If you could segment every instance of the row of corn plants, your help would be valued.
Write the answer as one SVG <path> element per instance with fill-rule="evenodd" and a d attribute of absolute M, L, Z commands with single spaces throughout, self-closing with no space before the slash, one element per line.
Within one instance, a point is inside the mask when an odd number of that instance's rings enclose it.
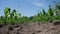
<path fill-rule="evenodd" d="M 11 9 L 7 7 L 4 8 L 4 16 L 0 16 L 0 24 L 15 24 L 16 22 L 16 24 L 20 23 L 24 23 L 32 21 L 45 21 L 52 20 L 56 20 L 54 19 L 60 20 L 60 15 L 58 14 L 60 10 L 60 5 L 56 5 L 56 7 L 54 8 L 51 7 L 51 5 L 49 5 L 48 11 L 45 11 L 45 9 L 41 9 L 43 10 L 37 13 L 39 14 L 32 16 L 29 17 L 25 16 L 21 16 L 20 12 L 19 15 L 15 9 L 11 11 Z M 57 12 L 57 10 L 58 10 L 58 11 Z"/>

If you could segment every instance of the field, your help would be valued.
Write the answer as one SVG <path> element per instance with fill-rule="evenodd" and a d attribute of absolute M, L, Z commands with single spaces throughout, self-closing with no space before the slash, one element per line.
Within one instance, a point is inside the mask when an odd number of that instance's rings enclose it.
<path fill-rule="evenodd" d="M 48 10 L 49 11 L 45 11 L 45 9 L 42 9 L 42 11 L 39 11 L 38 14 L 37 14 L 33 16 L 28 17 L 26 16 L 22 16 L 19 12 L 19 15 L 16 10 L 17 9 L 13 9 L 11 12 L 11 9 L 7 7 L 4 8 L 4 16 L 0 16 L 0 34 L 56 34 L 60 34 L 60 4 L 56 5 L 53 9 L 50 4 Z M 4 32 L 5 33 L 3 33 L 3 32 Z"/>
<path fill-rule="evenodd" d="M 56 34 L 60 34 L 60 20 L 52 20 L 54 21 L 42 22 L 33 22 L 20 24 L 10 25 L 5 25 L 1 26 L 0 24 L 0 34 Z M 3 32 L 4 32 L 5 33 L 3 33 Z"/>

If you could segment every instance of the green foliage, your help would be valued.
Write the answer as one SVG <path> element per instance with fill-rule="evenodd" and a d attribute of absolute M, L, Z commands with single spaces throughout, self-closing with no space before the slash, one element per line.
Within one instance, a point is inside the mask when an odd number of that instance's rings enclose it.
<path fill-rule="evenodd" d="M 11 11 L 11 9 L 7 7 L 4 8 L 4 14 L 5 16 L 0 16 L 0 24 L 15 24 L 15 23 L 26 23 L 26 22 L 30 22 L 30 21 L 48 21 L 48 20 L 56 20 L 57 19 L 57 20 L 60 20 L 60 15 L 57 15 L 57 13 L 59 13 L 60 10 L 60 5 L 56 5 L 56 7 L 54 8 L 51 7 L 51 5 L 49 5 L 49 8 L 48 11 L 46 11 L 43 8 L 42 11 L 39 12 L 38 13 L 37 15 L 31 16 L 30 17 L 27 17 L 27 16 L 21 16 L 22 15 L 17 13 L 17 11 L 15 9 Z M 55 11 L 57 11 L 56 14 Z M 56 15 L 54 15 L 54 12 Z M 59 10 L 59 11 L 56 10 Z M 55 10 L 55 9 L 57 9 Z"/>
<path fill-rule="evenodd" d="M 42 9 L 43 13 L 43 15 L 47 15 L 44 9 Z"/>
<path fill-rule="evenodd" d="M 4 24 L 4 23 L 5 19 L 4 21 L 5 17 L 4 16 L 0 16 L 0 24 Z"/>
<path fill-rule="evenodd" d="M 52 10 L 51 5 L 49 5 L 48 14 L 49 16 L 53 16 L 54 15 L 54 11 Z"/>
<path fill-rule="evenodd" d="M 20 20 L 17 20 L 21 23 L 29 22 L 29 18 L 25 16 L 24 16 L 18 19 Z"/>
<path fill-rule="evenodd" d="M 8 8 L 6 7 L 5 6 L 4 13 L 6 17 L 8 13 Z"/>

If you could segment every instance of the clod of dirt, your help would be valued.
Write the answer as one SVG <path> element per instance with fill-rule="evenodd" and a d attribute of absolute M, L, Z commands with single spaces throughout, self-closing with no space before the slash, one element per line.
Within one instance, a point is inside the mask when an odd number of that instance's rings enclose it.
<path fill-rule="evenodd" d="M 59 22 L 55 22 L 54 25 L 60 25 L 60 20 Z"/>
<path fill-rule="evenodd" d="M 55 30 L 55 28 L 51 28 L 51 30 Z"/>
<path fill-rule="evenodd" d="M 53 20 L 49 20 L 50 23 L 53 23 Z"/>
<path fill-rule="evenodd" d="M 31 34 L 36 34 L 34 32 Z"/>
<path fill-rule="evenodd" d="M 16 33 L 19 34 L 19 32 Z"/>
<path fill-rule="evenodd" d="M 4 26 L 2 25 L 0 25 L 0 28 Z"/>
<path fill-rule="evenodd" d="M 43 32 L 39 30 L 39 31 L 36 32 Z"/>
<path fill-rule="evenodd" d="M 17 25 L 15 26 L 13 27 L 15 28 L 20 27 Z"/>
<path fill-rule="evenodd" d="M 23 27 L 19 28 L 22 29 L 23 29 Z"/>
<path fill-rule="evenodd" d="M 8 29 L 12 31 L 13 29 L 14 28 L 10 26 Z"/>
<path fill-rule="evenodd" d="M 9 34 L 9 32 L 5 33 L 8 34 Z"/>

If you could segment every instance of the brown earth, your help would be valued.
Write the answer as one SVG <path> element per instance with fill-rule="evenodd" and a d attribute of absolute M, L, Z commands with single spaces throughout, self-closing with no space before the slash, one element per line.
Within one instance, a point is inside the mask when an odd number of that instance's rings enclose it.
<path fill-rule="evenodd" d="M 33 22 L 20 24 L 10 25 L 0 25 L 0 34 L 60 34 L 60 20 L 54 20 L 54 21 L 42 22 Z"/>

